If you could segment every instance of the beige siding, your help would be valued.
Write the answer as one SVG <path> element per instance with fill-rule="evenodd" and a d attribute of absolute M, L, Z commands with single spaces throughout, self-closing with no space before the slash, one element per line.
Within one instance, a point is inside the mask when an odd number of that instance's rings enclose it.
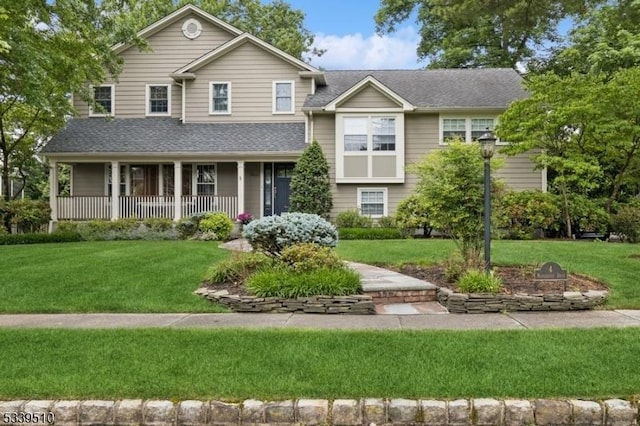
<path fill-rule="evenodd" d="M 388 210 L 390 214 L 394 212 L 399 202 L 410 195 L 414 189 L 417 182 L 415 174 L 407 173 L 405 184 L 335 184 L 335 169 L 333 165 L 335 161 L 335 121 L 333 115 L 314 115 L 314 135 L 322 147 L 330 165 L 330 174 L 333 191 L 333 204 L 332 217 L 341 211 L 357 208 L 357 188 L 387 188 L 388 194 Z M 436 149 L 447 149 L 439 144 L 439 120 L 437 114 L 406 114 L 405 119 L 405 162 L 406 166 L 419 162 L 430 152 Z M 533 170 L 533 165 L 528 159 L 528 154 L 507 158 L 503 169 L 498 172 L 498 176 L 505 177 L 507 185 L 516 190 L 533 189 L 540 189 L 542 185 L 542 172 Z"/>
<path fill-rule="evenodd" d="M 337 107 L 344 108 L 398 108 L 400 105 L 382 93 L 377 89 L 369 85 L 339 105 Z"/>
<path fill-rule="evenodd" d="M 532 154 L 521 154 L 513 157 L 506 157 L 504 166 L 497 171 L 496 175 L 504 180 L 509 188 L 519 191 L 535 189 L 542 190 L 543 180 L 543 172 L 539 170 L 534 170 L 534 165 L 529 159 Z M 498 156 L 503 158 L 503 156 Z"/>
<path fill-rule="evenodd" d="M 245 163 L 245 211 L 250 213 L 254 217 L 260 217 L 261 211 L 261 188 L 260 163 Z"/>
<path fill-rule="evenodd" d="M 194 15 L 188 15 L 149 38 L 148 43 L 151 51 L 140 51 L 133 46 L 121 54 L 125 62 L 123 70 L 118 79 L 115 90 L 115 117 L 144 117 L 146 109 L 145 101 L 146 91 L 146 84 L 172 84 L 172 117 L 179 117 L 181 113 L 181 88 L 172 81 L 169 74 L 233 38 L 232 34 Z M 182 25 L 189 18 L 197 18 L 203 26 L 202 34 L 194 40 L 187 39 L 182 33 Z M 88 116 L 88 107 L 77 96 L 74 102 L 76 107 L 82 116 Z"/>
<path fill-rule="evenodd" d="M 102 163 L 81 163 L 73 165 L 73 170 L 72 174 L 73 180 L 72 184 L 73 188 L 73 196 L 105 196 L 105 165 Z"/>
<path fill-rule="evenodd" d="M 236 196 L 238 192 L 237 190 L 238 186 L 237 175 L 237 163 L 217 163 L 217 195 L 222 196 Z"/>
<path fill-rule="evenodd" d="M 186 122 L 281 122 L 304 121 L 304 116 L 300 109 L 311 88 L 311 80 L 300 78 L 296 67 L 249 42 L 248 41 L 225 55 L 213 61 L 198 71 L 196 80 L 188 84 Z M 273 114 L 273 81 L 294 81 L 295 91 L 295 114 Z M 210 115 L 209 82 L 231 82 L 231 115 Z"/>

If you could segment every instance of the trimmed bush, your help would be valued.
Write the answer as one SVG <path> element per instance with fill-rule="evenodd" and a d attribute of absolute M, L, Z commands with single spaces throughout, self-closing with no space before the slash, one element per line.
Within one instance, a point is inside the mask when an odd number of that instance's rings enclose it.
<path fill-rule="evenodd" d="M 176 226 L 176 228 L 181 239 L 186 239 L 192 237 L 198 230 L 198 223 L 190 217 L 181 219 Z"/>
<path fill-rule="evenodd" d="M 431 235 L 432 227 L 430 220 L 431 212 L 431 204 L 425 199 L 417 195 L 411 195 L 399 203 L 396 210 L 396 224 L 406 235 L 412 235 L 416 229 L 423 229 L 425 238 Z"/>
<path fill-rule="evenodd" d="M 327 217 L 333 206 L 329 172 L 329 166 L 319 143 L 315 139 L 304 151 L 296 163 L 290 186 L 291 193 L 290 198 L 290 211 L 297 212 L 315 214 L 323 217 Z"/>
<path fill-rule="evenodd" d="M 487 274 L 483 271 L 470 269 L 463 273 L 457 283 L 459 291 L 465 293 L 498 293 L 502 287 L 502 281 L 500 277 L 493 274 L 494 273 Z"/>
<path fill-rule="evenodd" d="M 373 221 L 370 217 L 366 216 L 362 216 L 357 209 L 353 209 L 340 212 L 337 216 L 335 221 L 337 228 L 369 228 L 373 226 Z"/>
<path fill-rule="evenodd" d="M 216 235 L 218 240 L 228 240 L 233 228 L 233 223 L 226 213 L 220 212 L 213 212 L 211 213 L 207 213 L 199 222 L 198 229 L 204 233 L 212 233 Z"/>
<path fill-rule="evenodd" d="M 381 228 L 396 228 L 397 226 L 396 222 L 396 218 L 393 216 L 381 216 L 377 221 L 377 225 Z"/>
<path fill-rule="evenodd" d="M 10 234 L 0 235 L 0 245 L 36 244 L 45 243 L 53 243 L 76 242 L 83 241 L 82 237 L 77 232 L 62 231 L 64 232 L 57 232 L 49 234 L 47 233 Z"/>
<path fill-rule="evenodd" d="M 157 240 L 178 239 L 178 231 L 166 223 L 167 219 L 159 219 L 146 223 L 141 222 L 133 218 L 126 218 L 114 221 L 104 220 L 94 220 L 86 222 L 60 221 L 57 225 L 57 231 L 62 232 L 75 232 L 85 241 L 133 240 Z"/>
<path fill-rule="evenodd" d="M 402 239 L 406 237 L 399 229 L 393 228 L 339 228 L 339 238 L 342 240 L 377 240 L 398 239 Z"/>
<path fill-rule="evenodd" d="M 506 238 L 519 239 L 529 239 L 533 238 L 536 231 L 557 231 L 559 228 L 559 223 L 561 219 L 561 211 L 557 205 L 558 201 L 558 197 L 552 194 L 536 190 L 530 191 L 511 192 L 506 194 L 501 201 L 496 214 L 498 223 L 498 227 L 506 229 Z"/>
<path fill-rule="evenodd" d="M 173 220 L 166 218 L 148 218 L 143 220 L 143 224 L 148 228 L 154 231 L 162 232 L 171 230 L 173 227 Z"/>
<path fill-rule="evenodd" d="M 17 227 L 18 232 L 31 233 L 40 231 L 43 227 L 49 223 L 51 211 L 48 202 L 37 200 L 26 200 L 19 200 L 9 201 L 4 208 L 6 217 L 7 216 L 11 224 Z"/>
<path fill-rule="evenodd" d="M 329 296 L 351 295 L 361 293 L 360 277 L 358 273 L 348 268 L 339 268 L 335 269 L 323 268 L 301 272 L 285 267 L 274 267 L 259 271 L 250 277 L 245 284 L 248 291 L 252 294 L 259 297 L 277 297 L 292 298 L 324 295 Z"/>
<path fill-rule="evenodd" d="M 279 256 L 283 248 L 299 243 L 314 243 L 322 246 L 335 247 L 337 240 L 337 232 L 334 226 L 318 215 L 302 213 L 284 213 L 278 216 L 268 216 L 251 222 L 244 227 L 242 235 L 250 243 L 254 250 L 261 251 L 274 256 Z"/>
<path fill-rule="evenodd" d="M 338 268 L 343 266 L 343 265 L 337 254 L 329 247 L 324 247 L 311 243 L 301 243 L 286 247 L 282 250 L 280 260 L 296 271 L 307 271 L 320 268 Z"/>
<path fill-rule="evenodd" d="M 618 212 L 611 217 L 611 223 L 612 231 L 620 235 L 623 240 L 632 243 L 640 242 L 640 208 L 632 206 L 623 206 L 619 208 Z"/>
<path fill-rule="evenodd" d="M 235 253 L 229 258 L 216 264 L 210 268 L 206 274 L 204 279 L 212 283 L 242 283 L 252 274 L 262 268 L 273 264 L 273 258 L 267 256 L 261 253 L 247 253 L 242 252 Z"/>

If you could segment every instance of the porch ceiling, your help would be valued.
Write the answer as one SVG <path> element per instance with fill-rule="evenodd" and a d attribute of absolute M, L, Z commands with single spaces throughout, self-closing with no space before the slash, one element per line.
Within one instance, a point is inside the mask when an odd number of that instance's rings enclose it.
<path fill-rule="evenodd" d="M 42 150 L 42 154 L 69 153 L 210 153 L 243 153 L 252 154 L 267 153 L 271 154 L 301 152 L 305 149 L 305 123 L 192 123 L 182 124 L 179 119 L 169 118 L 138 118 L 122 119 L 86 118 L 70 120 L 65 128 L 53 137 Z"/>

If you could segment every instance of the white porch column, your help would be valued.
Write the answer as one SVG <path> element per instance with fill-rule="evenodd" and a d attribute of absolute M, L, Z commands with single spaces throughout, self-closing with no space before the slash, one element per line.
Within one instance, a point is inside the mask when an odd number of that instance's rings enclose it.
<path fill-rule="evenodd" d="M 181 218 L 182 214 L 181 210 L 182 206 L 181 200 L 182 194 L 182 161 L 174 161 L 174 211 L 174 221 L 178 222 Z"/>
<path fill-rule="evenodd" d="M 50 188 L 49 194 L 51 213 L 51 218 L 49 226 L 49 233 L 53 232 L 55 230 L 55 226 L 58 220 L 57 198 L 58 196 L 58 165 L 56 161 L 50 160 L 49 167 L 49 184 Z"/>
<path fill-rule="evenodd" d="M 245 212 L 245 184 L 244 161 L 238 161 L 237 164 L 238 186 L 237 188 L 238 206 L 238 214 Z"/>
<path fill-rule="evenodd" d="M 111 161 L 111 187 L 112 191 L 111 202 L 111 220 L 117 220 L 119 217 L 120 179 L 120 169 L 118 161 Z"/>

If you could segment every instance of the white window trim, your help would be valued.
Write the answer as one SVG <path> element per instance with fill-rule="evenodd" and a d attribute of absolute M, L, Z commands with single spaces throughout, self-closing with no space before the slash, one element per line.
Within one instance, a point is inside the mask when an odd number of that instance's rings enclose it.
<path fill-rule="evenodd" d="M 209 115 L 232 115 L 232 85 L 230 81 L 209 81 L 209 101 L 208 99 L 209 106 Z M 227 96 L 228 98 L 227 111 L 214 111 L 213 100 L 213 84 L 227 84 Z"/>
<path fill-rule="evenodd" d="M 197 172 L 198 166 L 205 166 L 214 165 L 214 192 L 213 196 L 218 196 L 219 183 L 218 178 L 218 163 L 193 163 L 192 166 L 192 180 L 191 178 L 192 194 L 194 196 L 198 196 L 198 183 L 197 179 L 198 175 Z"/>
<path fill-rule="evenodd" d="M 102 84 L 97 86 L 93 86 L 91 90 L 95 95 L 95 88 L 104 87 L 111 87 L 111 113 L 102 113 L 94 112 L 91 106 L 89 108 L 89 117 L 102 117 L 111 116 L 111 117 L 115 116 L 115 105 L 116 107 L 115 98 L 115 84 Z"/>
<path fill-rule="evenodd" d="M 335 131 L 336 165 L 336 183 L 405 183 L 405 128 L 404 113 L 396 112 L 385 113 L 350 113 L 346 114 L 340 113 L 336 113 Z M 372 119 L 376 117 L 386 117 L 395 118 L 396 134 L 396 146 L 395 151 L 372 151 Z M 353 118 L 360 118 L 364 117 L 368 118 L 368 132 L 367 151 L 344 151 L 344 118 Z M 365 177 L 344 177 L 344 158 L 350 156 L 366 156 L 368 160 L 367 170 L 369 174 Z M 396 177 L 373 177 L 373 158 L 377 156 L 393 156 L 396 158 Z"/>
<path fill-rule="evenodd" d="M 171 106 L 171 84 L 165 83 L 160 83 L 156 84 L 146 84 L 146 116 L 171 116 L 172 107 Z M 150 88 L 159 86 L 163 86 L 167 87 L 167 112 L 157 113 L 159 112 L 150 112 Z"/>
<path fill-rule="evenodd" d="M 295 102 L 296 97 L 295 94 L 295 81 L 291 80 L 281 80 L 277 81 L 273 81 L 272 86 L 272 113 L 275 115 L 280 115 L 295 114 L 295 107 L 296 109 Z M 282 84 L 284 83 L 291 84 L 291 111 L 276 111 L 276 84 Z"/>
<path fill-rule="evenodd" d="M 492 119 L 494 122 L 494 129 L 498 124 L 498 114 L 483 114 L 461 115 L 449 114 L 451 115 L 440 115 L 439 122 L 439 146 L 446 146 L 449 144 L 444 141 L 444 119 L 465 119 L 465 138 L 464 142 L 468 143 L 472 143 L 472 119 Z M 508 143 L 497 140 L 496 145 L 505 145 Z"/>
<path fill-rule="evenodd" d="M 384 187 L 357 187 L 357 207 L 359 212 L 364 215 L 362 212 L 362 193 L 364 192 L 381 191 L 383 194 L 383 215 L 369 215 L 369 217 L 374 218 L 379 218 L 388 215 L 388 188 Z"/>

